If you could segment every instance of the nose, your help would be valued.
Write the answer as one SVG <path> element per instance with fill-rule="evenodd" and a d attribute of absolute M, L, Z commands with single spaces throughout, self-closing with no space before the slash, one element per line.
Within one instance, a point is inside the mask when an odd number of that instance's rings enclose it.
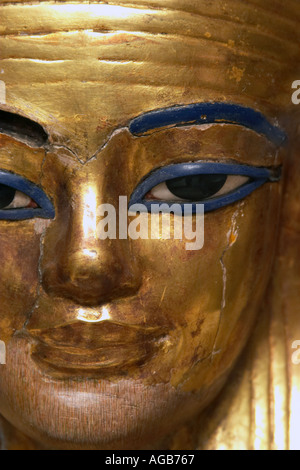
<path fill-rule="evenodd" d="M 134 257 L 131 251 L 131 241 L 107 238 L 99 239 L 97 212 L 99 208 L 97 201 L 99 197 L 95 188 L 87 187 L 70 203 L 61 204 L 61 208 L 58 212 L 57 217 L 47 234 L 44 241 L 44 254 L 41 267 L 43 288 L 49 295 L 67 298 L 78 304 L 91 307 L 106 303 L 116 298 L 125 297 L 133 295 L 139 290 L 141 277 Z"/>

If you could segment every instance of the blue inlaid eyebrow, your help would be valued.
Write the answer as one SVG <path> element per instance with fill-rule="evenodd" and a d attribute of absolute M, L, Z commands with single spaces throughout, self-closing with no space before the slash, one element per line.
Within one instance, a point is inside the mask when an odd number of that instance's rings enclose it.
<path fill-rule="evenodd" d="M 172 107 L 148 112 L 135 118 L 130 122 L 129 129 L 132 134 L 138 136 L 152 130 L 168 126 L 201 125 L 201 124 L 218 123 L 237 124 L 250 129 L 266 137 L 277 146 L 282 145 L 287 138 L 285 132 L 278 127 L 271 124 L 264 115 L 254 109 L 235 104 L 222 102 L 212 103 L 197 103 L 188 105 Z"/>

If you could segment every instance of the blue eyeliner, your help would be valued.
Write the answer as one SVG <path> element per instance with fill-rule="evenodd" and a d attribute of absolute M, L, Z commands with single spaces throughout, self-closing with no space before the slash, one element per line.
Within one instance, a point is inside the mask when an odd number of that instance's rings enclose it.
<path fill-rule="evenodd" d="M 182 106 L 176 106 L 159 110 L 151 111 L 135 118 L 129 123 L 129 129 L 132 134 L 137 136 L 142 135 L 152 130 L 168 126 L 201 125 L 201 124 L 218 123 L 238 124 L 254 131 L 266 137 L 277 146 L 282 145 L 286 140 L 286 134 L 278 127 L 271 124 L 263 114 L 251 108 L 225 102 L 209 103 L 198 103 Z"/>
<path fill-rule="evenodd" d="M 255 167 L 237 164 L 226 164 L 207 162 L 197 162 L 193 163 L 174 164 L 157 170 L 152 173 L 140 183 L 133 193 L 130 199 L 129 206 L 140 203 L 144 205 L 148 211 L 155 210 L 155 206 L 165 203 L 169 206 L 173 204 L 180 204 L 183 208 L 183 205 L 189 203 L 192 208 L 190 214 L 195 213 L 196 209 L 196 204 L 204 204 L 204 212 L 209 212 L 218 209 L 242 199 L 267 182 L 274 182 L 279 181 L 280 175 L 275 172 L 267 168 Z M 250 181 L 229 193 L 201 201 L 191 201 L 185 200 L 181 201 L 168 201 L 160 200 L 154 201 L 144 199 L 147 193 L 160 183 L 176 178 L 193 175 L 214 175 L 212 174 L 235 175 L 240 175 L 250 178 Z"/>
<path fill-rule="evenodd" d="M 6 171 L 0 170 L 0 184 L 8 186 L 22 192 L 34 200 L 39 207 L 37 208 L 20 208 L 4 210 L 6 209 L 0 209 L 0 220 L 23 220 L 40 217 L 41 218 L 53 219 L 55 216 L 55 210 L 53 205 L 49 198 L 46 195 L 43 190 L 23 177 Z"/>

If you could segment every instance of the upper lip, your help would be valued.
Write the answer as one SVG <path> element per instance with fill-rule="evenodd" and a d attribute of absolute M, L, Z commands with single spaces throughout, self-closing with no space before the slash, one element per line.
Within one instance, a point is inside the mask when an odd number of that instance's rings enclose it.
<path fill-rule="evenodd" d="M 30 336 L 47 346 L 65 350 L 77 352 L 81 351 L 89 351 L 107 347 L 139 344 L 151 341 L 160 337 L 166 333 L 166 328 L 158 327 L 144 327 L 140 325 L 132 325 L 108 321 L 104 321 L 98 324 L 91 324 L 79 322 L 69 324 L 64 326 L 30 331 Z"/>
<path fill-rule="evenodd" d="M 30 331 L 28 336 L 36 340 L 32 351 L 34 359 L 39 363 L 43 363 L 57 370 L 106 370 L 117 369 L 121 370 L 125 367 L 137 365 L 145 362 L 152 358 L 161 344 L 160 339 L 167 335 L 166 329 L 159 327 L 145 327 L 138 325 L 131 325 L 108 321 L 104 321 L 101 323 L 92 325 L 78 322 L 63 326 L 53 328 Z"/>

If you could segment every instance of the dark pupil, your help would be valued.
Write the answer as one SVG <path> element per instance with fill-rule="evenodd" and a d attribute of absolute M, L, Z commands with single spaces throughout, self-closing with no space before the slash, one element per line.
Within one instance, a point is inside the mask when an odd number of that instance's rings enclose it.
<path fill-rule="evenodd" d="M 166 181 L 166 184 L 169 190 L 176 196 L 180 198 L 185 199 L 196 201 L 200 201 L 207 198 L 211 197 L 221 189 L 225 183 L 228 175 L 218 174 L 209 174 L 207 175 L 190 175 L 176 178 Z"/>
<path fill-rule="evenodd" d="M 15 189 L 5 185 L 1 184 L 0 185 L 0 209 L 2 209 L 9 205 L 13 200 L 15 196 L 16 191 Z"/>

